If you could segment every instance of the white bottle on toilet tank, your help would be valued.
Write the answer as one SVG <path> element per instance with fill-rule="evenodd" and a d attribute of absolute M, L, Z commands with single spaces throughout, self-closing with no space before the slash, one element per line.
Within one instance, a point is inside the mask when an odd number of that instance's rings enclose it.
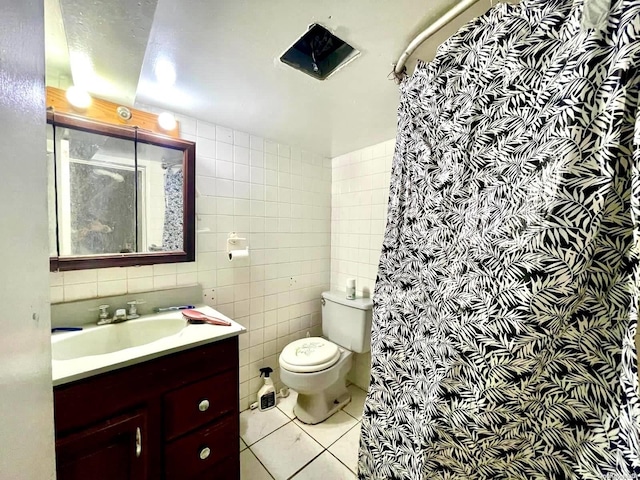
<path fill-rule="evenodd" d="M 274 371 L 269 367 L 265 367 L 260 369 L 261 373 L 260 376 L 264 375 L 264 384 L 261 388 L 258 393 L 258 407 L 260 411 L 268 410 L 276 406 L 276 392 L 269 374 Z"/>
<path fill-rule="evenodd" d="M 356 297 L 356 280 L 353 278 L 349 278 L 351 279 L 347 279 L 346 290 L 346 298 L 350 300 L 354 300 Z"/>

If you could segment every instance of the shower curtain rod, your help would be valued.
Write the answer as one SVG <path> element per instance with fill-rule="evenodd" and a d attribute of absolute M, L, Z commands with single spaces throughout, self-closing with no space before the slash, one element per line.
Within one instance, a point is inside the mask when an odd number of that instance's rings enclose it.
<path fill-rule="evenodd" d="M 421 44 L 469 8 L 481 0 L 464 0 L 459 2 L 456 6 L 452 8 L 430 25 L 423 31 L 415 37 L 400 56 L 397 63 L 394 66 L 393 76 L 400 81 L 405 75 L 405 64 L 409 58 Z"/>

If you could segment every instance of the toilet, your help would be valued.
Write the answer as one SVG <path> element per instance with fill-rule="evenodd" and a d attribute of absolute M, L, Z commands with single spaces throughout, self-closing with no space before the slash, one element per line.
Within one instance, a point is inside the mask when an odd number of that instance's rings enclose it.
<path fill-rule="evenodd" d="M 322 327 L 323 337 L 309 337 L 294 341 L 285 346 L 279 358 L 280 378 L 285 385 L 298 392 L 294 413 L 299 420 L 307 424 L 316 424 L 325 420 L 350 402 L 351 397 L 346 387 L 346 377 L 352 365 L 354 353 L 362 353 L 370 351 L 372 307 L 372 299 L 362 298 L 347 300 L 343 291 L 322 292 Z"/>

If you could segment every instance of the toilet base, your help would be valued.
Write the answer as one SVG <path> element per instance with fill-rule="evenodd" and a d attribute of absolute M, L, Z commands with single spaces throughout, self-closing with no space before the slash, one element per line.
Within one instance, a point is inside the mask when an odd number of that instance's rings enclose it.
<path fill-rule="evenodd" d="M 346 387 L 345 379 L 342 379 L 320 393 L 306 395 L 299 392 L 293 411 L 295 415 L 302 423 L 309 424 L 317 424 L 322 422 L 341 409 L 351 401 L 351 396 Z"/>

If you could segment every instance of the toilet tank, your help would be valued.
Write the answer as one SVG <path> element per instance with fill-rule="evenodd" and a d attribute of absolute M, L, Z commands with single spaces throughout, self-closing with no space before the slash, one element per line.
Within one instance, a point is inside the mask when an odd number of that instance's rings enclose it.
<path fill-rule="evenodd" d="M 322 292 L 322 329 L 324 337 L 341 346 L 356 353 L 370 352 L 372 311 L 372 300 L 368 298 L 359 298 L 352 300 L 346 299 L 346 293 L 337 291 Z"/>

